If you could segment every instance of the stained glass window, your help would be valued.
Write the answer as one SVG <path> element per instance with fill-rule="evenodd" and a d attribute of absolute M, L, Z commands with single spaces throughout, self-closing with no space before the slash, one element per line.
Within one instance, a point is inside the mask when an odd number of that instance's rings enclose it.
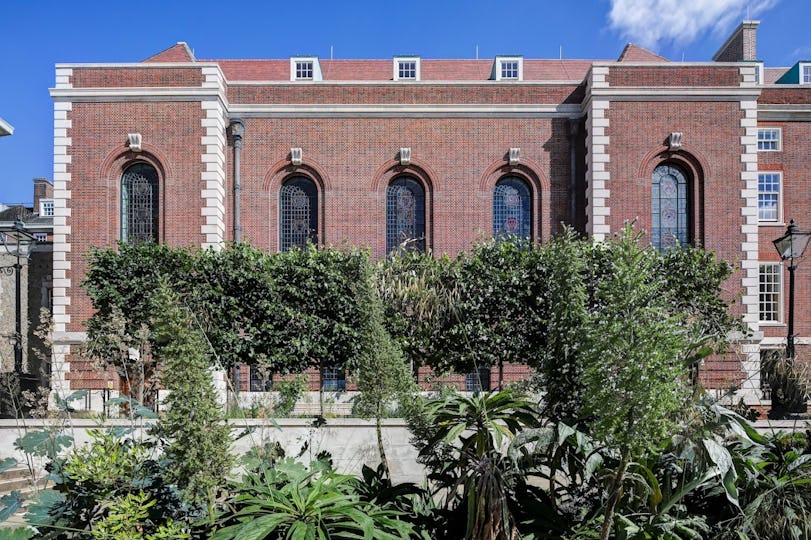
<path fill-rule="evenodd" d="M 158 217 L 159 195 L 158 174 L 154 167 L 146 163 L 137 163 L 127 168 L 122 176 L 121 187 L 121 240 L 132 243 L 158 240 Z"/>
<path fill-rule="evenodd" d="M 525 182 L 515 177 L 508 177 L 498 181 L 494 189 L 493 196 L 493 233 L 495 238 L 510 236 L 521 238 L 531 238 L 531 198 L 529 188 Z"/>
<path fill-rule="evenodd" d="M 675 165 L 665 164 L 655 168 L 652 180 L 652 244 L 658 249 L 668 249 L 677 245 L 685 245 L 689 243 L 689 230 L 688 185 L 685 173 Z"/>
<path fill-rule="evenodd" d="M 307 240 L 317 243 L 318 217 L 318 193 L 314 182 L 307 177 L 294 177 L 285 182 L 280 190 L 280 251 L 286 251 L 295 246 L 302 248 L 306 246 Z"/>
<path fill-rule="evenodd" d="M 425 192 L 421 184 L 412 178 L 402 177 L 392 181 L 387 188 L 386 213 L 386 248 L 387 254 L 403 245 L 406 249 L 425 251 Z"/>

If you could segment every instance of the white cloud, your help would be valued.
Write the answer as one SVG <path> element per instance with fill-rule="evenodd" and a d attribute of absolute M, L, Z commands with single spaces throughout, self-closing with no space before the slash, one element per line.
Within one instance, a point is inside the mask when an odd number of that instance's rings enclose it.
<path fill-rule="evenodd" d="M 778 0 L 611 0 L 612 7 L 609 16 L 610 26 L 631 41 L 652 49 L 663 43 L 688 44 L 709 29 L 718 35 L 730 30 L 732 26 L 745 18 L 756 18 L 759 14 L 775 5 Z"/>

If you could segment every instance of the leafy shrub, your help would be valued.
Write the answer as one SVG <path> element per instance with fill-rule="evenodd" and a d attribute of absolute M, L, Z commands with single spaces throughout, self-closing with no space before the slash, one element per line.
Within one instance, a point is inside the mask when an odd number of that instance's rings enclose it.
<path fill-rule="evenodd" d="M 212 540 L 245 539 L 319 538 L 366 538 L 378 540 L 404 540 L 415 536 L 413 526 L 398 519 L 398 511 L 384 509 L 375 503 L 363 501 L 356 491 L 354 478 L 336 473 L 327 462 L 319 461 L 313 462 L 310 469 L 288 458 L 279 462 L 275 466 L 245 475 L 242 481 L 232 486 L 235 497 L 226 503 L 226 510 L 217 521 L 217 529 L 212 536 Z"/>
<path fill-rule="evenodd" d="M 303 394 L 309 387 L 309 379 L 307 375 L 303 374 L 298 374 L 290 380 L 282 380 L 274 383 L 273 388 L 278 394 L 278 400 L 275 404 L 273 410 L 274 415 L 282 417 L 289 415 L 293 410 L 296 404 L 301 398 Z"/>
<path fill-rule="evenodd" d="M 90 430 L 90 443 L 76 449 L 65 458 L 58 458 L 49 464 L 50 477 L 54 482 L 54 489 L 42 491 L 38 500 L 31 505 L 25 519 L 39 530 L 38 538 L 58 540 L 98 538 L 98 528 L 109 531 L 115 522 L 124 523 L 138 515 L 138 526 L 143 534 L 157 534 L 159 530 L 180 530 L 199 515 L 199 509 L 184 503 L 178 489 L 168 481 L 160 463 L 153 457 L 154 447 L 128 437 L 128 430 Z"/>

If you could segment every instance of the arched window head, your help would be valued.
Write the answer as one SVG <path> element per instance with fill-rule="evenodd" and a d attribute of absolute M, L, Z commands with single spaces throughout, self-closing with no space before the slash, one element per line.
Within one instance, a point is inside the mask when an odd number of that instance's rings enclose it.
<path fill-rule="evenodd" d="M 315 183 L 309 178 L 302 176 L 298 176 L 289 179 L 282 186 L 280 190 L 280 211 L 279 215 L 280 223 L 279 229 L 280 233 L 280 251 L 286 251 L 295 246 L 301 248 L 305 247 L 308 240 L 314 243 L 318 243 L 318 193 Z"/>
<path fill-rule="evenodd" d="M 664 164 L 655 168 L 652 178 L 652 245 L 658 249 L 668 249 L 677 245 L 685 245 L 690 242 L 689 229 L 689 216 L 688 183 L 686 173 L 679 167 L 672 164 Z"/>
<path fill-rule="evenodd" d="M 528 185 L 521 179 L 514 177 L 506 177 L 498 181 L 493 191 L 493 233 L 495 238 L 513 237 L 531 239 L 531 194 Z"/>
<path fill-rule="evenodd" d="M 158 241 L 159 187 L 158 172 L 151 164 L 140 162 L 127 167 L 122 177 L 121 184 L 121 240 L 131 243 L 150 241 Z"/>
<path fill-rule="evenodd" d="M 414 179 L 409 177 L 400 177 L 392 180 L 387 189 L 386 202 L 386 248 L 387 254 L 403 245 L 406 249 L 425 251 L 425 191 L 422 185 Z"/>

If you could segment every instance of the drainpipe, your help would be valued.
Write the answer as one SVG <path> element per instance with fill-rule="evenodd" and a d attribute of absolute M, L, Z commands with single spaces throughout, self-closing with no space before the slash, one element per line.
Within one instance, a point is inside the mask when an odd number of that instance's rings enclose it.
<path fill-rule="evenodd" d="M 241 242 L 241 193 L 242 189 L 241 176 L 241 160 L 242 140 L 245 128 L 242 119 L 233 119 L 229 126 L 234 148 L 234 181 L 233 228 L 233 239 L 235 243 Z"/>
<path fill-rule="evenodd" d="M 576 216 L 577 212 L 576 195 L 576 142 L 579 129 L 579 125 L 580 119 L 576 118 L 572 118 L 568 120 L 568 128 L 567 132 L 569 145 L 570 163 L 570 173 L 568 190 L 570 219 L 569 225 L 576 228 Z"/>

